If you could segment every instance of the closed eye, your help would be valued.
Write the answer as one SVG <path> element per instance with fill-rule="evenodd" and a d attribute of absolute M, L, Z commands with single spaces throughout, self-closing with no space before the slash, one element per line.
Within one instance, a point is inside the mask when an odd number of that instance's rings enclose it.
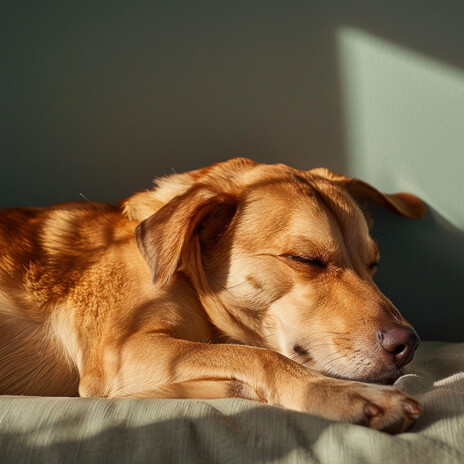
<path fill-rule="evenodd" d="M 297 255 L 285 255 L 285 259 L 286 258 L 295 262 L 296 262 L 310 266 L 317 267 L 323 269 L 327 267 L 326 263 L 322 260 L 318 258 L 309 257 Z"/>

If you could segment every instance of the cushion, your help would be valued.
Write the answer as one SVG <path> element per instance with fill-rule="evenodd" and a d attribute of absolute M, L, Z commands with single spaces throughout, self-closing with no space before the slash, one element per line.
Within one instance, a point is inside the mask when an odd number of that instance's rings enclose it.
<path fill-rule="evenodd" d="M 397 386 L 414 395 L 421 401 L 425 409 L 424 414 L 409 432 L 393 436 L 357 425 L 339 423 L 288 410 L 239 399 L 211 400 L 108 399 L 55 398 L 8 396 L 0 397 L 0 463 L 89 463 L 166 462 L 195 463 L 215 462 L 228 463 L 257 462 L 357 463 L 370 462 L 395 463 L 412 462 L 464 463 L 464 344 L 451 344 L 436 342 L 425 342 L 420 347 L 408 373 L 395 382 Z"/>

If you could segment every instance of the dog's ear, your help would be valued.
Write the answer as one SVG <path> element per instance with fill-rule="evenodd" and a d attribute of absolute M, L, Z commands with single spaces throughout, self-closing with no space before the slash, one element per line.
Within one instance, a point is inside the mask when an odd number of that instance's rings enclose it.
<path fill-rule="evenodd" d="M 348 192 L 362 205 L 367 201 L 372 201 L 405 217 L 412 219 L 419 219 L 426 215 L 426 209 L 422 201 L 412 194 L 403 192 L 401 193 L 388 194 L 382 193 L 367 183 L 356 179 L 351 179 L 344 184 L 344 185 Z"/>
<path fill-rule="evenodd" d="M 382 193 L 367 183 L 359 179 L 351 178 L 336 174 L 324 168 L 309 170 L 311 174 L 327 178 L 347 191 L 358 203 L 364 210 L 367 202 L 374 202 L 403 216 L 412 219 L 421 219 L 426 213 L 426 209 L 422 201 L 415 196 L 409 193 L 400 193 L 388 194 Z"/>
<path fill-rule="evenodd" d="M 136 229 L 137 244 L 142 255 L 152 270 L 154 283 L 157 288 L 163 287 L 170 279 L 181 263 L 183 257 L 187 255 L 188 248 L 203 244 L 213 244 L 224 231 L 235 213 L 237 201 L 233 195 L 221 192 L 216 192 L 207 186 L 196 185 L 183 194 L 175 197 L 150 217 L 139 223 Z"/>

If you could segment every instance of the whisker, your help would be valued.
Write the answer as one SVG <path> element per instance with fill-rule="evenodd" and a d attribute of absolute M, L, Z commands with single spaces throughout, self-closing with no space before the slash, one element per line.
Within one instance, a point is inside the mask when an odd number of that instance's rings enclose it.
<path fill-rule="evenodd" d="M 327 366 L 332 363 L 340 359 L 345 358 L 348 356 L 346 355 L 342 355 L 338 357 L 333 359 L 328 362 L 327 361 Z"/>
<path fill-rule="evenodd" d="M 305 365 L 306 363 L 313 360 L 314 359 L 310 356 L 308 356 L 301 364 Z"/>
<path fill-rule="evenodd" d="M 329 354 L 325 357 L 324 357 L 322 361 L 325 361 L 330 357 L 341 353 L 338 352 L 334 352 Z M 347 356 L 345 355 L 344 355 L 342 356 Z"/>

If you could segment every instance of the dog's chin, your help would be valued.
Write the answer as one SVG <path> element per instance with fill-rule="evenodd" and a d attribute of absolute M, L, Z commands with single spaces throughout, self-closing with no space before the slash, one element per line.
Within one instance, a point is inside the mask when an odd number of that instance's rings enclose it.
<path fill-rule="evenodd" d="M 358 381 L 362 382 L 389 385 L 393 384 L 398 378 L 404 375 L 403 368 L 398 368 L 396 365 L 380 366 L 376 369 L 371 370 L 370 372 L 365 370 L 356 371 L 351 369 L 349 365 L 338 368 L 325 369 L 324 366 L 317 365 L 311 357 L 308 361 L 308 358 L 304 353 L 293 359 L 306 367 L 317 371 L 326 376 L 342 380 Z"/>
<path fill-rule="evenodd" d="M 387 385 L 392 385 L 399 377 L 403 375 L 403 371 L 395 366 L 377 373 L 371 374 L 361 374 L 356 373 L 348 374 L 339 374 L 332 372 L 322 372 L 327 376 L 343 380 L 358 381 L 367 383 L 371 383 Z"/>
<path fill-rule="evenodd" d="M 393 375 L 382 377 L 376 380 L 370 381 L 366 381 L 369 383 L 375 383 L 387 385 L 392 385 L 400 376 L 401 378 L 402 373 L 399 369 L 395 369 L 395 371 L 394 375 Z"/>

